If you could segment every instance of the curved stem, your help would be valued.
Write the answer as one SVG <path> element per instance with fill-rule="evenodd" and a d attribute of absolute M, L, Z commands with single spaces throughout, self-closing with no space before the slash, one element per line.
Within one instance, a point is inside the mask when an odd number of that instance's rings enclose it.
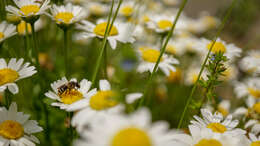
<path fill-rule="evenodd" d="M 231 5 L 228 10 L 228 11 L 224 17 L 219 28 L 217 33 L 212 42 L 213 42 L 211 46 L 203 63 L 197 79 L 193 87 L 189 97 L 188 98 L 188 99 L 184 108 L 184 112 L 183 110 L 180 120 L 178 124 L 178 129 L 181 128 L 183 121 L 189 105 L 195 92 L 198 85 L 198 82 L 201 77 L 203 71 L 208 60 L 210 54 L 212 50 L 214 45 L 215 45 L 216 41 L 223 29 L 231 13 L 233 8 L 235 5 L 237 0 L 233 0 Z"/>
<path fill-rule="evenodd" d="M 142 106 L 144 102 L 145 98 L 150 87 L 150 85 L 155 74 L 158 68 L 159 63 L 166 49 L 168 43 L 170 39 L 173 34 L 175 28 L 181 14 L 188 0 L 183 0 L 183 1 L 178 11 L 177 15 L 174 20 L 173 23 L 173 24 L 166 38 L 166 40 L 163 44 L 161 49 L 160 54 L 157 60 L 154 68 L 153 71 L 150 76 L 147 83 L 147 87 L 145 89 L 144 94 L 139 103 L 138 107 Z"/>

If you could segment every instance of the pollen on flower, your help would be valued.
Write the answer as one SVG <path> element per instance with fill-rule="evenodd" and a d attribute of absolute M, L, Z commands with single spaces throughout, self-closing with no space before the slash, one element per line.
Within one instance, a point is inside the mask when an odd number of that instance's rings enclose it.
<path fill-rule="evenodd" d="M 173 23 L 171 21 L 167 20 L 160 20 L 157 25 L 159 25 L 157 26 L 161 29 L 170 29 L 168 28 L 172 27 Z"/>
<path fill-rule="evenodd" d="M 138 128 L 130 127 L 131 128 L 126 128 L 119 131 L 113 138 L 111 144 L 111 146 L 152 146 L 152 142 L 151 142 L 150 138 L 146 132 Z"/>
<path fill-rule="evenodd" d="M 216 42 L 213 47 L 212 50 L 213 53 L 220 53 L 218 52 L 225 53 L 226 52 L 226 48 L 224 44 L 220 42 Z M 207 47 L 209 49 L 210 49 L 213 43 L 214 42 L 212 42 L 208 44 Z"/>
<path fill-rule="evenodd" d="M 113 107 L 117 105 L 119 103 L 112 98 L 115 96 L 115 92 L 111 91 L 100 91 L 95 94 L 95 95 L 91 97 L 90 102 L 90 107 L 95 110 L 105 110 L 105 109 Z"/>
<path fill-rule="evenodd" d="M 21 35 L 26 35 L 26 22 L 25 21 L 21 21 L 20 24 L 17 25 L 17 32 Z M 30 35 L 32 31 L 32 30 L 31 26 L 28 22 L 27 25 L 27 30 Z"/>
<path fill-rule="evenodd" d="M 260 102 L 257 103 L 253 105 L 253 110 L 259 114 L 260 114 Z"/>
<path fill-rule="evenodd" d="M 252 88 L 248 88 L 248 92 L 251 93 L 249 94 L 258 99 L 259 97 L 260 99 L 260 90 Z"/>
<path fill-rule="evenodd" d="M 19 75 L 17 71 L 11 69 L 5 68 L 7 69 L 0 69 L 0 86 L 8 83 L 13 83 L 17 78 L 18 80 Z"/>
<path fill-rule="evenodd" d="M 35 13 L 39 12 L 40 8 L 38 5 L 26 5 L 22 7 L 21 6 L 20 11 L 21 11 L 23 15 L 27 16 L 31 14 L 37 14 Z"/>
<path fill-rule="evenodd" d="M 255 141 L 253 142 L 252 142 L 250 146 L 260 146 L 260 141 Z"/>
<path fill-rule="evenodd" d="M 140 48 L 140 49 L 142 53 L 142 57 L 144 61 L 145 59 L 145 61 L 155 63 L 159 57 L 160 55 L 160 51 L 154 49 L 144 48 Z M 162 57 L 160 61 L 163 61 L 163 59 Z"/>
<path fill-rule="evenodd" d="M 211 129 L 213 132 L 219 133 L 223 133 L 228 130 L 227 129 L 227 128 L 223 125 L 220 123 L 211 123 L 207 125 L 207 128 Z"/>
<path fill-rule="evenodd" d="M 73 13 L 69 12 L 62 12 L 58 13 L 55 17 L 55 19 L 58 24 L 62 23 L 69 24 L 73 18 L 74 17 Z"/>
<path fill-rule="evenodd" d="M 196 144 L 193 146 L 222 146 L 221 142 L 217 141 L 219 140 L 213 139 L 203 139 L 201 140 Z"/>
<path fill-rule="evenodd" d="M 71 104 L 77 101 L 82 99 L 83 98 L 83 94 L 77 90 L 75 89 L 69 89 L 67 90 L 60 95 L 61 101 L 65 104 Z"/>
<path fill-rule="evenodd" d="M 4 37 L 4 35 L 1 31 L 0 33 L 0 39 L 3 39 Z"/>
<path fill-rule="evenodd" d="M 105 34 L 106 29 L 108 24 L 106 23 L 108 22 L 102 22 L 104 23 L 97 24 L 95 28 L 94 27 L 94 32 L 95 34 L 103 37 Z M 109 36 L 113 36 L 118 35 L 118 29 L 113 25 L 109 34 Z"/>
<path fill-rule="evenodd" d="M 121 8 L 120 13 L 127 17 L 132 15 L 133 11 L 134 11 L 132 6 L 125 6 Z"/>
<path fill-rule="evenodd" d="M 7 120 L 3 122 L 0 125 L 0 136 L 1 136 L 8 139 L 18 139 L 24 135 L 24 130 L 23 126 L 19 123 L 15 121 Z"/>

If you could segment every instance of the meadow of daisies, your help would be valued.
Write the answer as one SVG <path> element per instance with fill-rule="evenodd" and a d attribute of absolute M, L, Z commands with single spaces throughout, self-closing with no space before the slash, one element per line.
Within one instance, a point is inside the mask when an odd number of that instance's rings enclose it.
<path fill-rule="evenodd" d="M 242 42 L 238 39 L 244 37 L 260 10 L 260 2 L 256 0 L 230 0 L 213 15 L 201 9 L 199 14 L 195 16 L 190 16 L 185 13 L 186 7 L 193 0 L 0 0 L 0 146 L 149 146 L 260 146 L 260 53 L 259 46 L 253 44 L 260 41 L 259 37 Z M 216 6 L 212 2 L 211 9 Z M 259 32 L 259 28 L 251 32 Z"/>

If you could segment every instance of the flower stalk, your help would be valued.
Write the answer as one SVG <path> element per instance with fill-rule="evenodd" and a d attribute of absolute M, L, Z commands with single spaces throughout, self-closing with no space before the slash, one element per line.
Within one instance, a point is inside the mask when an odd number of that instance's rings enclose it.
<path fill-rule="evenodd" d="M 185 115 L 190 104 L 192 100 L 194 94 L 198 85 L 199 79 L 201 78 L 202 72 L 203 72 L 207 62 L 212 50 L 214 45 L 215 45 L 217 39 L 220 35 L 220 34 L 222 31 L 230 15 L 237 1 L 238 0 L 233 0 L 228 10 L 223 19 L 219 28 L 218 29 L 217 33 L 212 42 L 211 46 L 203 63 L 201 68 L 197 79 L 195 83 L 189 96 L 183 111 L 179 122 L 178 125 L 178 129 L 181 128 Z"/>
<path fill-rule="evenodd" d="M 138 107 L 141 107 L 144 103 L 145 99 L 147 95 L 148 90 L 150 89 L 151 83 L 155 74 L 158 69 L 159 64 L 162 57 L 165 52 L 167 46 L 169 41 L 173 34 L 177 23 L 182 12 L 185 6 L 188 1 L 189 0 L 183 0 L 181 5 L 178 11 L 177 15 L 173 21 L 173 24 L 170 30 L 167 35 L 166 39 L 164 43 L 161 44 L 163 44 L 161 49 L 160 54 L 157 60 L 154 68 L 153 71 L 150 76 L 147 83 L 147 87 L 145 89 L 143 96 L 140 101 Z"/>

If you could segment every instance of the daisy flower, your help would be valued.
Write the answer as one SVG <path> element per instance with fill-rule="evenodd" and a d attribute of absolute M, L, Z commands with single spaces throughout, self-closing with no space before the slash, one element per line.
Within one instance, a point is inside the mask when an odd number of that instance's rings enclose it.
<path fill-rule="evenodd" d="M 135 7 L 135 2 L 133 0 L 129 0 L 125 2 L 121 5 L 119 12 L 119 15 L 126 17 L 128 17 L 132 16 L 135 11 L 134 5 Z"/>
<path fill-rule="evenodd" d="M 237 47 L 233 44 L 228 44 L 220 39 L 218 38 L 212 49 L 212 53 L 217 53 L 221 52 L 224 53 L 225 56 L 232 61 L 237 57 L 239 57 L 242 51 L 242 49 Z M 203 53 L 205 55 L 211 47 L 213 43 L 212 41 L 204 38 L 203 37 L 199 43 L 198 42 L 198 47 L 203 48 L 202 54 Z"/>
<path fill-rule="evenodd" d="M 188 127 L 191 134 L 191 136 L 186 134 L 180 134 L 173 137 L 174 140 L 177 140 L 183 143 L 183 144 L 179 146 L 245 146 L 245 145 L 247 142 L 247 140 L 244 135 L 233 136 L 229 135 L 218 135 L 209 129 L 205 128 L 201 129 L 195 126 L 192 125 Z M 243 140 L 242 138 L 243 136 Z"/>
<path fill-rule="evenodd" d="M 43 130 L 39 125 L 38 127 L 38 122 L 34 120 L 29 120 L 30 115 L 25 114 L 22 112 L 18 112 L 16 103 L 13 102 L 10 106 L 8 110 L 4 107 L 0 112 L 0 145 L 3 146 L 21 146 L 35 146 L 35 143 L 40 143 L 38 139 L 34 136 L 31 134 L 37 133 L 43 131 Z"/>
<path fill-rule="evenodd" d="M 32 28 L 30 23 L 26 23 L 26 22 L 22 20 L 19 24 L 18 23 L 16 28 L 19 35 L 25 36 L 26 34 L 26 26 L 27 28 L 28 34 L 31 34 L 32 32 Z M 44 24 L 43 20 L 41 19 L 40 19 L 36 22 L 35 23 L 35 30 L 36 32 L 43 28 Z"/>
<path fill-rule="evenodd" d="M 236 94 L 238 98 L 247 97 L 258 99 L 260 98 L 260 79 L 259 77 L 256 77 L 247 79 L 243 82 L 235 82 L 235 87 L 234 89 Z"/>
<path fill-rule="evenodd" d="M 255 134 L 251 133 L 249 133 L 249 138 L 250 138 L 248 146 L 250 145 L 251 146 L 258 146 L 260 143 L 260 136 L 257 137 Z"/>
<path fill-rule="evenodd" d="M 191 67 L 187 70 L 185 74 L 184 83 L 187 85 L 192 85 L 197 81 L 199 74 L 200 70 L 200 66 L 195 65 L 191 65 Z M 207 72 L 205 70 L 203 73 L 202 71 L 201 78 L 202 79 L 206 80 L 207 78 L 207 74 L 206 76 Z"/>
<path fill-rule="evenodd" d="M 249 52 L 247 56 L 242 59 L 239 64 L 241 69 L 246 72 L 251 73 L 253 73 L 253 75 L 260 74 L 260 51 L 258 50 L 253 50 Z"/>
<path fill-rule="evenodd" d="M 155 66 L 158 58 L 159 58 L 160 52 L 159 50 L 151 48 L 151 47 L 144 46 L 139 48 L 138 51 L 140 57 L 139 57 L 141 61 L 137 69 L 138 72 L 142 73 L 148 71 L 152 73 Z M 168 76 L 170 75 L 170 71 L 176 71 L 176 68 L 172 65 L 175 64 L 179 64 L 179 61 L 171 56 L 164 54 L 163 55 L 159 63 L 159 65 L 158 67 L 164 72 L 166 76 Z"/>
<path fill-rule="evenodd" d="M 0 92 L 2 92 L 8 88 L 10 92 L 14 93 L 12 94 L 17 94 L 19 90 L 17 85 L 18 84 L 14 83 L 21 79 L 29 77 L 35 74 L 38 71 L 36 71 L 34 66 L 28 66 L 31 64 L 27 62 L 25 63 L 24 64 L 24 59 L 20 58 L 22 59 L 16 60 L 15 58 L 11 58 L 8 64 L 7 63 L 2 57 L 0 60 Z"/>
<path fill-rule="evenodd" d="M 52 83 L 51 86 L 53 91 L 49 91 L 44 95 L 47 96 L 47 97 L 58 101 L 51 104 L 53 106 L 59 107 L 59 108 L 67 111 L 71 111 L 68 109 L 74 108 L 78 108 L 82 106 L 81 104 L 94 94 L 96 93 L 96 89 L 94 89 L 90 90 L 92 83 L 89 81 L 85 79 L 81 80 L 82 81 L 78 83 L 76 79 L 74 78 L 69 81 L 68 81 L 66 77 L 64 77 L 60 80 L 58 80 Z"/>
<path fill-rule="evenodd" d="M 233 115 L 236 116 L 243 116 L 243 118 L 249 118 L 249 119 L 245 124 L 245 128 L 248 129 L 250 128 L 251 130 L 251 132 L 256 133 L 256 134 L 260 132 L 260 126 L 259 122 L 260 108 L 260 101 L 257 99 L 250 97 L 249 96 L 246 100 L 246 107 L 239 107 L 234 111 Z"/>
<path fill-rule="evenodd" d="M 94 122 L 91 123 L 91 129 L 87 130 L 82 133 L 83 137 L 87 140 L 81 139 L 74 143 L 75 146 L 91 145 L 92 146 L 172 146 L 177 145 L 175 146 L 180 146 L 178 142 L 172 140 L 172 136 L 179 133 L 173 130 L 169 130 L 168 124 L 164 122 L 160 122 L 152 123 L 150 114 L 148 110 L 144 109 L 140 109 L 140 110 L 128 116 L 124 115 L 109 115 L 102 121 L 102 125 Z M 102 140 L 99 139 L 102 137 Z"/>
<path fill-rule="evenodd" d="M 158 33 L 164 33 L 169 31 L 173 25 L 173 21 L 175 17 L 175 16 L 160 15 L 156 15 L 151 17 L 150 16 L 150 21 L 149 21 L 146 23 L 148 28 L 153 30 Z M 180 18 L 176 26 L 176 30 L 181 30 L 186 28 L 186 21 L 183 20 L 185 19 Z"/>
<path fill-rule="evenodd" d="M 231 135 L 241 135 L 245 134 L 245 131 L 241 129 L 237 128 L 235 128 L 239 123 L 239 121 L 237 120 L 232 120 L 232 115 L 227 115 L 224 119 L 222 114 L 218 112 L 214 113 L 214 115 L 207 109 L 201 109 L 201 113 L 203 118 L 197 117 L 199 116 L 194 116 L 195 120 L 193 120 L 191 121 L 192 125 L 201 129 L 205 128 L 209 129 L 213 132 L 218 134 Z"/>
<path fill-rule="evenodd" d="M 102 119 L 104 115 L 118 113 L 122 111 L 123 107 L 116 99 L 117 97 L 117 93 L 111 87 L 110 83 L 106 80 L 100 80 L 99 83 L 99 89 L 101 89 L 91 96 L 85 99 L 80 102 L 72 104 L 68 109 L 68 111 L 76 111 L 80 110 L 80 111 L 76 113 L 72 120 L 72 125 L 76 127 L 81 132 L 85 125 L 94 120 L 99 122 L 101 117 Z"/>
<path fill-rule="evenodd" d="M 15 32 L 16 28 L 14 25 L 10 24 L 9 24 L 5 21 L 4 21 L 0 23 L 0 44 L 6 39 L 16 34 Z"/>
<path fill-rule="evenodd" d="M 68 4 L 60 6 L 58 6 L 54 4 L 51 9 L 51 12 L 52 16 L 50 16 L 58 25 L 64 27 L 69 26 L 82 20 L 86 17 L 86 13 L 84 9 L 83 8 L 79 6 L 75 6 L 70 3 L 68 3 Z"/>
<path fill-rule="evenodd" d="M 116 49 L 117 43 L 117 41 L 124 43 L 133 43 L 135 40 L 132 33 L 134 31 L 134 27 L 132 24 L 128 23 L 114 22 L 114 23 L 109 34 L 108 35 L 108 40 L 112 49 Z M 88 21 L 82 21 L 82 24 L 78 25 L 78 29 L 80 29 L 84 31 L 84 32 L 79 35 L 78 37 L 79 39 L 86 38 L 84 39 L 95 37 L 100 38 L 104 38 L 105 33 L 107 25 L 107 22 L 103 20 L 98 20 L 96 25 Z"/>
<path fill-rule="evenodd" d="M 40 3 L 36 0 L 13 0 L 17 7 L 11 6 L 6 6 L 6 11 L 7 11 L 13 14 L 21 17 L 28 22 L 35 22 L 39 17 L 41 15 L 47 12 L 45 11 L 50 8 L 49 7 L 50 0 L 45 0 L 42 4 Z"/>

